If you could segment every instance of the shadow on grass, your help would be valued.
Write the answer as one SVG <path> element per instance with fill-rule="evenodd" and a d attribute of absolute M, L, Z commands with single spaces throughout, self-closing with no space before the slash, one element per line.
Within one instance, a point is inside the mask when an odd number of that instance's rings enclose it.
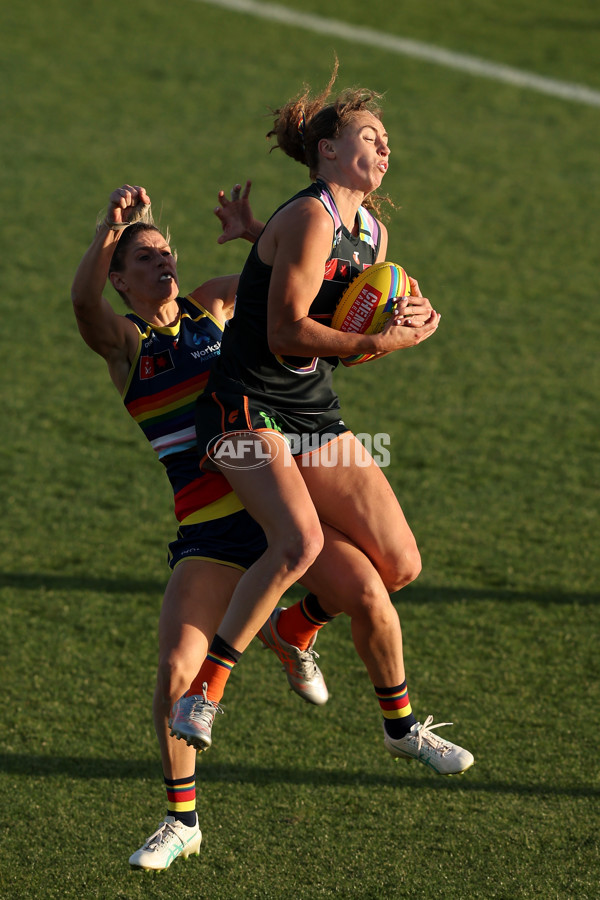
<path fill-rule="evenodd" d="M 167 578 L 163 580 L 141 579 L 132 578 L 128 575 L 113 577 L 92 577 L 85 575 L 63 575 L 51 573 L 8 573 L 2 572 L 0 576 L 0 588 L 7 587 L 25 591 L 45 590 L 82 591 L 109 594 L 163 593 Z"/>
<path fill-rule="evenodd" d="M 426 587 L 411 585 L 402 591 L 402 604 L 449 603 L 463 601 L 489 600 L 504 603 L 532 602 L 543 605 L 562 604 L 575 604 L 586 605 L 599 603 L 600 593 L 582 593 L 545 590 L 537 591 L 521 591 L 492 587 L 470 588 Z M 166 581 L 132 578 L 128 575 L 112 577 L 97 577 L 43 573 L 0 573 L 0 588 L 6 587 L 27 591 L 43 589 L 48 590 L 85 591 L 113 594 L 163 593 Z"/>
<path fill-rule="evenodd" d="M 556 785 L 478 780 L 474 771 L 461 778 L 413 777 L 400 770 L 397 774 L 384 775 L 371 772 L 333 769 L 300 769 L 296 767 L 252 766 L 207 763 L 197 770 L 198 784 L 254 784 L 259 786 L 302 784 L 333 787 L 378 787 L 428 789 L 439 791 L 463 791 L 541 797 L 561 796 L 590 799 L 600 797 L 600 788 L 589 785 Z M 150 779 L 162 781 L 160 761 L 70 757 L 51 757 L 10 754 L 0 754 L 0 772 L 13 776 L 40 777 L 66 776 L 70 779 L 84 780 L 107 779 L 111 780 L 128 779 Z"/>

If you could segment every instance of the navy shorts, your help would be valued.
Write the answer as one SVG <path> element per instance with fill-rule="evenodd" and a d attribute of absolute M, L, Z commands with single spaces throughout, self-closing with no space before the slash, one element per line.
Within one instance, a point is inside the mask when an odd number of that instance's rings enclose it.
<path fill-rule="evenodd" d="M 235 382 L 231 387 L 221 388 L 199 396 L 196 407 L 196 426 L 200 464 L 210 457 L 221 436 L 237 434 L 248 431 L 259 432 L 266 430 L 280 432 L 286 438 L 293 456 L 300 456 L 324 446 L 349 430 L 341 418 L 339 408 L 321 410 L 317 412 L 275 409 L 269 405 L 267 396 L 250 393 L 242 393 L 243 387 L 235 388 Z"/>
<path fill-rule="evenodd" d="M 173 570 L 178 563 L 186 559 L 196 559 L 215 562 L 243 570 L 248 568 L 266 551 L 267 543 L 263 530 L 244 509 L 225 516 L 201 523 L 179 527 L 176 540 L 169 544 L 168 563 Z"/>

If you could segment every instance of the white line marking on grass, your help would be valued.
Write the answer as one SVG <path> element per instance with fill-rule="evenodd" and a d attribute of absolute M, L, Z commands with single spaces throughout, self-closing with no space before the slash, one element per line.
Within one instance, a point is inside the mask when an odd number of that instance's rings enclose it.
<path fill-rule="evenodd" d="M 556 80 L 478 58 L 444 49 L 422 42 L 389 34 L 364 27 L 350 25 L 343 22 L 256 0 L 194 0 L 249 14 L 264 19 L 309 30 L 322 35 L 332 35 L 341 39 L 386 50 L 515 86 L 525 88 L 573 102 L 600 107 L 600 92 L 584 85 Z"/>

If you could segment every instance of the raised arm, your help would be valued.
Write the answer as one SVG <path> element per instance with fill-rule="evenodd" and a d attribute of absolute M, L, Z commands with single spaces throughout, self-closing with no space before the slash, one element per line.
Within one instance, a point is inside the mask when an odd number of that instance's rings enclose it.
<path fill-rule="evenodd" d="M 72 284 L 71 295 L 74 311 L 80 333 L 87 345 L 107 361 L 113 380 L 120 385 L 122 372 L 128 371 L 130 361 L 137 348 L 138 335 L 134 324 L 123 316 L 115 313 L 111 305 L 103 295 L 113 254 L 123 230 L 134 215 L 139 215 L 139 208 L 150 205 L 150 200 L 144 188 L 125 185 L 111 194 L 105 220 L 98 226 L 95 236 L 80 262 Z"/>
<path fill-rule="evenodd" d="M 219 205 L 213 211 L 222 224 L 222 232 L 217 241 L 222 244 L 237 239 L 244 239 L 252 243 L 256 241 L 265 225 L 254 217 L 249 201 L 251 181 L 247 180 L 243 191 L 240 183 L 235 185 L 230 192 L 231 200 L 227 199 L 223 189 L 218 192 Z M 192 298 L 199 303 L 216 318 L 223 323 L 233 315 L 239 274 L 214 278 L 202 284 L 191 293 Z"/>

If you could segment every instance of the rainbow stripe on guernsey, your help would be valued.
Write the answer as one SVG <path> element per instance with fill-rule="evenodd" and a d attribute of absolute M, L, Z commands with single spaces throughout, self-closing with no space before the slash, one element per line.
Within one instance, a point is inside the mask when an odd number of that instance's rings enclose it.
<path fill-rule="evenodd" d="M 141 428 L 150 443 L 160 458 L 168 454 L 191 448 L 196 446 L 196 437 L 194 419 L 195 400 L 204 391 L 208 378 L 208 372 L 203 372 L 198 375 L 149 396 L 139 398 L 126 403 L 127 410 Z"/>
<path fill-rule="evenodd" d="M 364 207 L 360 206 L 358 210 L 358 226 L 359 232 L 358 236 L 359 240 L 365 242 L 372 248 L 376 250 L 379 246 L 380 234 L 380 227 L 374 216 Z M 339 237 L 344 227 L 340 216 L 333 198 L 326 183 L 318 178 L 316 183 L 320 191 L 319 198 L 333 219 L 335 236 L 334 235 L 333 248 L 339 243 Z"/>
<path fill-rule="evenodd" d="M 224 516 L 241 509 L 242 505 L 223 476 L 217 473 L 199 471 L 195 422 L 195 408 L 197 397 L 204 391 L 212 363 L 220 353 L 222 325 L 189 296 L 178 300 L 181 315 L 174 326 L 154 326 L 134 313 L 126 314 L 139 330 L 139 343 L 122 396 L 126 409 L 139 426 L 164 465 L 173 490 L 176 519 L 183 525 L 195 524 Z"/>
<path fill-rule="evenodd" d="M 380 227 L 377 221 L 370 212 L 361 206 L 358 211 L 359 223 L 359 238 L 374 249 L 378 249 L 380 236 Z"/>
<path fill-rule="evenodd" d="M 334 231 L 335 235 L 333 244 L 334 248 L 338 242 L 338 236 L 341 232 L 343 227 L 342 221 L 333 198 L 325 182 L 318 179 L 316 183 L 320 191 L 319 198 L 323 205 L 332 217 L 334 225 Z"/>
<path fill-rule="evenodd" d="M 126 316 L 136 324 L 140 333 L 138 349 L 123 394 L 123 400 L 128 411 L 140 427 L 161 460 L 168 455 L 196 447 L 195 423 L 194 419 L 196 398 L 204 391 L 212 362 L 219 355 L 223 326 L 190 297 L 178 298 L 180 317 L 174 326 L 154 326 L 132 312 Z"/>
<path fill-rule="evenodd" d="M 316 371 L 318 363 L 318 358 L 314 358 L 310 359 L 308 364 L 304 366 L 294 366 L 288 361 L 292 357 L 285 358 L 275 354 L 274 355 L 279 364 L 289 371 L 299 375 L 306 375 L 314 373 Z"/>

